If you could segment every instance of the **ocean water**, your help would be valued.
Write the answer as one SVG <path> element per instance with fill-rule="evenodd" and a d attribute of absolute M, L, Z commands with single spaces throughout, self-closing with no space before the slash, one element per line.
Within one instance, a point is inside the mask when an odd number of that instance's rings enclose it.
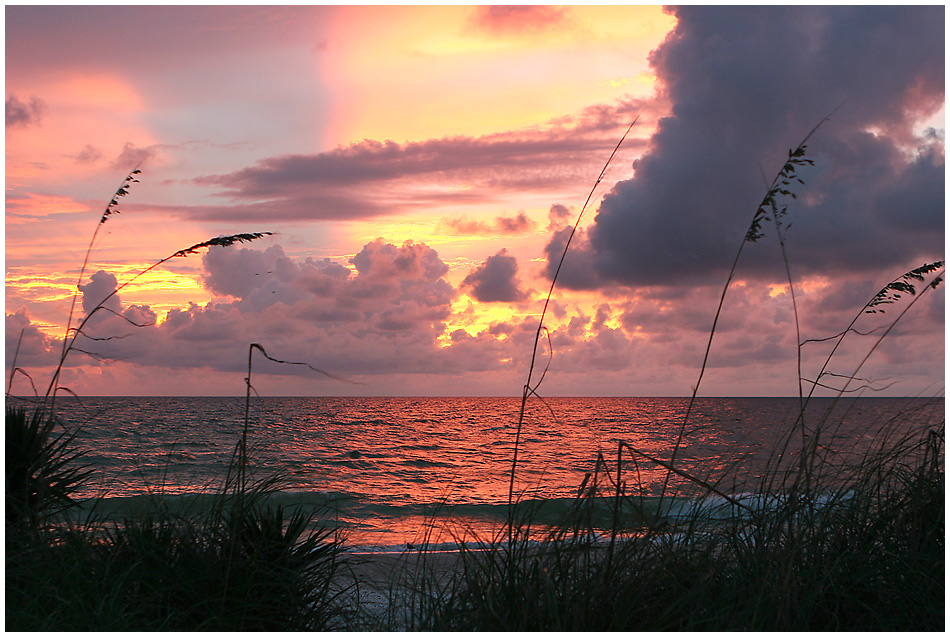
<path fill-rule="evenodd" d="M 248 418 L 252 476 L 263 478 L 281 471 L 285 476 L 279 501 L 319 508 L 322 522 L 342 529 L 354 550 L 398 550 L 426 538 L 434 545 L 449 545 L 467 534 L 488 535 L 498 530 L 505 519 L 520 398 L 303 398 L 253 397 Z M 103 515 L 120 516 L 157 499 L 181 504 L 219 489 L 244 426 L 244 397 L 90 398 L 58 397 L 57 412 L 67 427 L 78 429 L 76 444 L 96 473 L 80 494 Z M 536 502 L 552 516 L 565 509 L 584 482 L 606 484 L 605 467 L 615 475 L 620 442 L 660 460 L 669 460 L 688 401 L 680 398 L 554 398 L 529 401 L 521 437 L 514 490 L 519 500 Z M 798 398 L 703 398 L 695 403 L 675 466 L 693 475 L 716 482 L 725 493 L 750 494 L 775 451 L 789 438 L 786 456 L 792 462 L 801 439 L 798 434 L 788 437 L 798 413 Z M 823 424 L 822 445 L 843 462 L 859 459 L 883 437 L 938 428 L 944 419 L 944 399 L 849 398 L 812 400 L 806 413 L 806 426 Z M 625 447 L 621 448 L 622 477 L 629 491 L 655 498 L 668 471 Z M 670 489 L 685 496 L 696 492 L 694 483 L 674 477 Z"/>

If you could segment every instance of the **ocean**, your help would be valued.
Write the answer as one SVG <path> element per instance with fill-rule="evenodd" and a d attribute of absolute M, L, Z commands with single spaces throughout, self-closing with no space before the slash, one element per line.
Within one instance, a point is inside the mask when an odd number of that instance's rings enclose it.
<path fill-rule="evenodd" d="M 284 476 L 278 502 L 319 509 L 321 523 L 340 528 L 353 551 L 397 551 L 426 540 L 434 547 L 449 547 L 462 538 L 496 533 L 505 520 L 520 398 L 336 398 L 252 397 L 248 419 L 252 477 Z M 219 488 L 244 427 L 244 397 L 126 397 L 92 398 L 59 397 L 55 409 L 67 428 L 78 431 L 75 443 L 95 473 L 78 495 L 100 514 L 118 518 L 153 501 L 194 502 Z M 682 398 L 550 398 L 529 401 L 522 432 L 514 493 L 519 500 L 536 504 L 551 517 L 566 509 L 584 483 L 606 485 L 605 467 L 615 475 L 620 442 L 643 452 L 637 455 L 624 446 L 620 456 L 627 491 L 656 498 L 668 472 L 646 456 L 668 462 L 689 400 Z M 700 398 L 694 405 L 675 467 L 713 484 L 729 495 L 751 494 L 774 453 L 789 439 L 786 458 L 794 460 L 801 434 L 789 435 L 798 414 L 798 398 Z M 804 421 L 809 429 L 823 423 L 821 444 L 843 462 L 856 461 L 883 437 L 940 428 L 944 418 L 944 398 L 925 399 L 873 398 L 811 399 Z M 684 497 L 697 493 L 696 483 L 674 475 L 669 488 Z"/>

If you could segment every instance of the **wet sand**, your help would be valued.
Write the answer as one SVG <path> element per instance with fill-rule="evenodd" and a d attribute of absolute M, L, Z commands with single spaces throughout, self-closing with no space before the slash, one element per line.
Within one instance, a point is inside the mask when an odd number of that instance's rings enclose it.
<path fill-rule="evenodd" d="M 451 577 L 459 558 L 458 551 L 437 551 L 429 552 L 407 551 L 401 554 L 389 553 L 349 553 L 342 574 L 347 585 L 353 585 L 347 593 L 357 603 L 362 614 L 369 623 L 383 622 L 390 618 L 395 621 L 399 628 L 407 628 L 406 610 L 407 592 L 423 573 L 427 573 L 441 581 Z M 398 607 L 391 609 L 391 602 Z"/>

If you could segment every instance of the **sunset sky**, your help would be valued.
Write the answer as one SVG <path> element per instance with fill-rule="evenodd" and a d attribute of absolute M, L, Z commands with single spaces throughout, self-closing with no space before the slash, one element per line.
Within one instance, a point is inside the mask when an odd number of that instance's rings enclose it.
<path fill-rule="evenodd" d="M 67 359 L 61 384 L 80 395 L 243 395 L 249 343 L 260 343 L 272 357 L 311 365 L 349 382 L 334 380 L 306 368 L 255 360 L 253 382 L 260 395 L 518 395 L 525 380 L 541 308 L 568 234 L 607 158 L 631 122 L 637 121 L 599 186 L 567 254 L 545 322 L 554 352 L 540 395 L 687 396 L 695 384 L 722 287 L 757 206 L 790 152 L 830 112 L 806 148 L 815 166 L 803 168 L 788 204 L 785 235 L 803 341 L 837 335 L 882 286 L 922 264 L 945 258 L 944 6 L 859 7 L 393 6 L 6 7 L 6 374 L 22 332 L 17 361 L 43 393 L 55 366 L 81 264 L 100 215 L 125 176 L 138 166 L 140 180 L 102 226 L 82 283 L 76 318 L 138 272 L 181 249 L 220 235 L 268 231 L 272 237 L 171 260 L 123 289 L 88 326 L 88 338 Z M 718 326 L 700 396 L 797 395 L 794 313 L 775 229 L 770 221 L 761 240 L 746 245 Z M 919 300 L 874 351 L 853 382 L 883 390 L 864 395 L 941 395 L 944 387 L 944 289 L 916 284 Z M 912 297 L 858 323 L 829 368 L 849 375 Z M 803 345 L 803 375 L 814 379 L 831 347 L 828 342 Z M 16 375 L 14 394 L 32 394 L 28 378 Z M 549 362 L 547 341 L 539 353 L 539 371 Z"/>

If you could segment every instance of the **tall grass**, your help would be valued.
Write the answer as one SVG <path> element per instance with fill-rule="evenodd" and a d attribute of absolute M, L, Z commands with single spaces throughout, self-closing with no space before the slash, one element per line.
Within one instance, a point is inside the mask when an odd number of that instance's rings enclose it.
<path fill-rule="evenodd" d="M 566 521 L 550 529 L 537 526 L 530 510 L 522 507 L 512 526 L 497 535 L 461 545 L 458 565 L 448 578 L 413 582 L 413 630 L 665 631 L 670 630 L 851 630 L 872 631 L 942 630 L 944 625 L 945 489 L 943 429 L 922 432 L 897 419 L 882 431 L 871 449 L 856 460 L 827 447 L 805 446 L 813 489 L 806 495 L 793 489 L 803 464 L 775 459 L 756 481 L 732 484 L 728 475 L 694 476 L 656 458 L 696 486 L 694 497 L 666 497 L 663 505 L 639 495 L 646 487 L 637 482 L 636 466 L 644 456 L 622 442 L 614 460 L 599 459 L 589 486 Z M 797 438 L 797 428 L 790 427 L 788 437 Z"/>
<path fill-rule="evenodd" d="M 495 536 L 461 544 L 457 567 L 446 580 L 417 575 L 411 583 L 413 613 L 408 618 L 410 628 L 425 630 L 878 630 L 942 630 L 944 626 L 944 433 L 896 421 L 879 433 L 872 449 L 856 461 L 822 444 L 839 426 L 825 418 L 807 422 L 806 409 L 816 389 L 832 377 L 844 380 L 836 395 L 844 395 L 871 354 L 919 299 L 943 281 L 943 261 L 924 264 L 884 286 L 841 334 L 813 382 L 804 377 L 801 366 L 801 341 L 792 273 L 784 236 L 785 198 L 795 199 L 792 183 L 803 184 L 795 169 L 810 164 L 806 144 L 830 114 L 792 151 L 757 208 L 722 289 L 699 374 L 669 458 L 657 458 L 621 441 L 614 462 L 598 457 L 591 480 L 583 485 L 572 514 L 560 526 L 540 528 L 533 524 L 530 510 L 514 506 L 513 488 L 523 418 L 518 421 L 510 479 L 508 527 Z M 677 467 L 678 453 L 686 439 L 691 412 L 705 372 L 719 317 L 745 245 L 763 238 L 765 222 L 773 220 L 794 305 L 799 384 L 799 412 L 784 437 L 778 438 L 767 467 L 753 483 L 739 481 L 737 474 L 693 475 Z M 901 294 L 914 297 L 880 333 L 852 372 L 837 375 L 828 369 L 842 339 L 852 333 L 858 317 L 898 300 Z M 645 500 L 636 468 L 643 461 L 666 468 L 660 499 Z M 541 381 L 531 383 L 544 320 L 542 316 L 522 397 L 522 409 Z M 692 485 L 693 496 L 672 498 L 668 492 L 673 477 Z M 911 280 L 925 285 L 919 296 Z"/>

